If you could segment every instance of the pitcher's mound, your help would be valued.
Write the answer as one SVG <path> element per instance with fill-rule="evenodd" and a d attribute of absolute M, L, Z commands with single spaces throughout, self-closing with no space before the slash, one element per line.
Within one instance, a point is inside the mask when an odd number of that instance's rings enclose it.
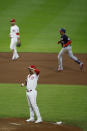
<path fill-rule="evenodd" d="M 32 123 L 28 123 L 24 120 L 26 119 L 20 118 L 2 118 L 4 119 L 0 119 L 0 131 L 6 131 L 4 130 L 9 131 L 83 131 L 79 128 L 65 125 L 61 124 L 63 125 L 56 125 L 49 122 L 43 122 L 39 124 Z"/>

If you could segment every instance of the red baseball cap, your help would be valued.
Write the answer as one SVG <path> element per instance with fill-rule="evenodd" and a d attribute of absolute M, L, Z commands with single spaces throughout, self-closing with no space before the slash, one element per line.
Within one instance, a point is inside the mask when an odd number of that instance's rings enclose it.
<path fill-rule="evenodd" d="M 11 22 L 16 22 L 16 20 L 14 18 L 9 21 Z"/>
<path fill-rule="evenodd" d="M 30 69 L 36 69 L 35 65 L 31 65 L 27 68 Z"/>
<path fill-rule="evenodd" d="M 31 65 L 27 68 L 29 69 L 33 69 L 37 75 L 39 75 L 40 71 L 41 70 L 37 69 L 35 65 Z"/>

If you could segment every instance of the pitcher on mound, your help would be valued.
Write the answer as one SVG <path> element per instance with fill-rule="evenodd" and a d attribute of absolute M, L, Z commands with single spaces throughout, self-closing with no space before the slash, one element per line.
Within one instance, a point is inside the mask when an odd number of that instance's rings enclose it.
<path fill-rule="evenodd" d="M 32 65 L 28 67 L 29 73 L 28 77 L 27 75 L 27 79 L 25 83 L 26 84 L 22 83 L 21 86 L 22 86 L 26 85 L 26 94 L 28 102 L 28 103 L 30 110 L 30 118 L 25 121 L 29 122 L 34 122 L 34 120 L 36 124 L 37 123 L 43 122 L 42 121 L 42 119 L 40 114 L 39 109 L 36 102 L 37 95 L 36 86 L 37 88 L 37 83 L 39 76 L 40 70 L 39 70 L 33 65 Z M 35 121 L 34 117 L 34 112 L 36 114 L 37 120 Z"/>

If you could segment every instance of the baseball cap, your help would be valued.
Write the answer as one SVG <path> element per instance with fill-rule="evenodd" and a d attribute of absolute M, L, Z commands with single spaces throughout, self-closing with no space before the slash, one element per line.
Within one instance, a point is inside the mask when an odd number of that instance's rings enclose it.
<path fill-rule="evenodd" d="M 66 30 L 63 28 L 62 28 L 58 31 L 60 32 L 64 32 L 65 34 Z"/>
<path fill-rule="evenodd" d="M 40 71 L 41 70 L 37 69 L 35 65 L 31 65 L 27 68 L 29 69 L 33 69 L 36 74 L 39 75 Z"/>
<path fill-rule="evenodd" d="M 27 68 L 30 69 L 36 69 L 35 65 L 31 65 Z"/>
<path fill-rule="evenodd" d="M 16 20 L 14 18 L 9 21 L 11 22 L 16 22 Z"/>

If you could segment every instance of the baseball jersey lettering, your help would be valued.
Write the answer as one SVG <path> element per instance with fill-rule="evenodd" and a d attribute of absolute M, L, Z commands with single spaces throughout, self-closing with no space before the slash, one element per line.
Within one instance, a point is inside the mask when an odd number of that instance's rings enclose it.
<path fill-rule="evenodd" d="M 35 74 L 31 75 L 28 75 L 27 80 L 27 87 L 26 85 L 27 90 L 31 90 L 36 89 L 38 78 L 39 77 Z"/>
<path fill-rule="evenodd" d="M 29 78 L 32 80 L 35 78 L 32 76 Z"/>
<path fill-rule="evenodd" d="M 62 35 L 60 40 L 61 40 L 62 47 L 65 47 L 69 45 L 68 41 L 69 43 L 70 39 L 69 37 L 68 39 L 68 36 L 64 34 L 65 35 Z M 68 43 L 68 44 L 67 45 L 67 43 Z M 71 44 L 71 43 L 70 42 L 70 44 Z"/>

